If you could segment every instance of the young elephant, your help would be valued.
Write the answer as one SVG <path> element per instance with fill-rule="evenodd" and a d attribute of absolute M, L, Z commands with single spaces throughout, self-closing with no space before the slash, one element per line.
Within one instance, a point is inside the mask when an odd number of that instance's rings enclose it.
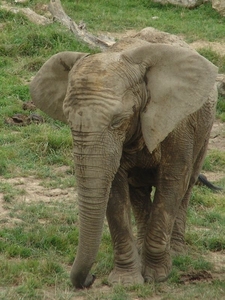
<path fill-rule="evenodd" d="M 217 95 L 214 85 L 218 69 L 194 50 L 184 47 L 149 42 L 135 38 L 129 38 L 116 44 L 106 52 L 92 55 L 74 52 L 64 52 L 56 54 L 44 64 L 31 83 L 31 93 L 34 103 L 41 109 L 52 117 L 68 123 L 73 134 L 75 169 L 78 193 L 79 215 L 79 242 L 78 249 L 71 273 L 71 281 L 76 288 L 89 287 L 95 278 L 89 273 L 96 256 L 100 243 L 104 219 L 106 213 L 113 244 L 115 265 L 108 282 L 128 284 L 166 280 L 171 270 L 171 244 L 176 251 L 183 247 L 186 211 L 192 188 L 196 181 L 202 165 L 214 117 Z M 138 229 L 137 243 L 133 236 L 130 218 L 130 206 L 132 207 Z M 154 199 L 150 201 L 151 187 L 155 187 Z"/>

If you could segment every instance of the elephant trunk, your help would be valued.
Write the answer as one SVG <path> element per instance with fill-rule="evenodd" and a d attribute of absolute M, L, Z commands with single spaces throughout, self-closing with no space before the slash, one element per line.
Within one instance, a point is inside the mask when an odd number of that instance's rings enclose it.
<path fill-rule="evenodd" d="M 76 178 L 78 190 L 79 220 L 79 242 L 76 257 L 71 272 L 71 280 L 73 285 L 77 288 L 82 288 L 90 286 L 93 282 L 94 278 L 89 272 L 95 260 L 101 240 L 104 219 L 112 180 L 115 173 L 109 165 L 111 164 L 113 158 L 107 157 L 107 160 L 102 153 L 88 154 L 79 153 L 75 155 L 75 162 Z"/>

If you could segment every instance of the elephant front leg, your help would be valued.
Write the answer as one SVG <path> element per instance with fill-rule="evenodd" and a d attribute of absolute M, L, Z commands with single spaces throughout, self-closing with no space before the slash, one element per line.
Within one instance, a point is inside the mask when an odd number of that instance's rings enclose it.
<path fill-rule="evenodd" d="M 181 199 L 183 198 L 188 186 L 189 178 L 188 170 L 185 166 L 181 175 L 176 174 L 176 179 L 168 173 L 164 171 L 164 174 L 161 173 L 160 179 L 156 188 L 156 192 L 154 198 L 151 212 L 146 232 L 142 254 L 142 273 L 146 282 L 158 282 L 165 281 L 168 277 L 171 271 L 172 267 L 171 251 L 170 246 L 172 232 L 178 211 L 181 203 Z"/>
<path fill-rule="evenodd" d="M 107 218 L 111 234 L 114 251 L 114 268 L 110 274 L 108 279 L 110 284 L 119 284 L 128 285 L 139 284 L 145 282 L 141 274 L 141 269 L 140 258 L 136 247 L 131 228 L 130 211 L 129 188 L 128 190 L 127 173 L 124 171 L 120 170 L 115 177 L 112 185 L 111 192 L 107 209 Z"/>
<path fill-rule="evenodd" d="M 167 211 L 162 211 L 162 207 L 159 205 L 153 209 L 149 221 L 147 231 L 144 242 L 142 250 L 142 273 L 144 277 L 145 282 L 160 282 L 165 281 L 168 277 L 171 271 L 172 266 L 172 262 L 170 252 L 170 239 L 173 226 L 174 220 L 171 216 Z"/>

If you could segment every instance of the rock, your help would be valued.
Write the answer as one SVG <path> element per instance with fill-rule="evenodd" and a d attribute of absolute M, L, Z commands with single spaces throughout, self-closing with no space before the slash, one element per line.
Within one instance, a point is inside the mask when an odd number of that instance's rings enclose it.
<path fill-rule="evenodd" d="M 15 0 L 15 3 L 24 3 L 28 2 L 28 0 Z"/>
<path fill-rule="evenodd" d="M 225 1 L 223 0 L 212 0 L 212 7 L 216 10 L 223 16 L 225 16 Z"/>
<path fill-rule="evenodd" d="M 44 121 L 43 117 L 39 115 L 35 114 L 31 114 L 28 116 L 20 113 L 16 113 L 18 114 L 14 114 L 12 117 L 8 117 L 5 119 L 5 123 L 9 125 L 24 126 L 32 124 L 32 123 L 37 124 L 43 123 Z"/>
<path fill-rule="evenodd" d="M 34 101 L 27 101 L 29 102 L 24 102 L 22 106 L 23 110 L 28 110 L 33 111 L 37 109 L 34 103 L 32 102 Z"/>
<path fill-rule="evenodd" d="M 208 2 L 208 0 L 153 0 L 153 2 L 164 4 L 171 4 L 181 6 L 188 8 L 194 8 L 206 2 Z M 225 0 L 220 0 L 221 2 Z"/>

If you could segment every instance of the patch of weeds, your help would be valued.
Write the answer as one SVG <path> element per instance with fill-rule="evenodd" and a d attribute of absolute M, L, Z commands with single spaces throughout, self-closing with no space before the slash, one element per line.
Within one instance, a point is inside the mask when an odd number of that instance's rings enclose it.
<path fill-rule="evenodd" d="M 177 267 L 180 271 L 186 272 L 192 270 L 210 270 L 212 267 L 211 263 L 207 261 L 203 258 L 202 257 L 194 258 L 191 256 L 185 255 L 183 256 L 179 256 L 175 257 L 173 261 L 173 265 Z"/>
<path fill-rule="evenodd" d="M 168 282 L 174 284 L 179 284 L 180 282 L 180 272 L 178 268 L 174 265 L 173 266 L 173 267 L 168 279 Z"/>
<path fill-rule="evenodd" d="M 50 286 L 54 284 L 56 276 L 62 279 L 66 278 L 64 270 L 61 265 L 54 261 L 49 257 L 39 261 L 35 259 L 17 260 L 4 261 L 4 257 L 0 260 L 1 264 L 0 268 L 1 272 L 1 285 L 6 283 L 14 284 L 18 285 L 18 293 L 21 288 L 23 290 L 24 288 L 30 290 L 40 288 L 44 285 L 45 286 Z"/>
<path fill-rule="evenodd" d="M 216 230 L 209 230 L 211 229 L 205 230 L 194 230 L 196 231 L 191 230 L 186 232 L 185 237 L 186 243 L 197 248 L 198 250 L 202 250 L 203 251 L 208 250 L 214 252 L 216 252 L 221 251 L 225 249 L 225 238 L 223 233 L 224 229 L 220 228 Z"/>
<path fill-rule="evenodd" d="M 187 271 L 190 266 L 192 260 L 190 256 L 178 256 L 176 257 L 175 257 L 173 261 L 173 265 L 179 268 L 179 270 L 183 271 Z"/>
<path fill-rule="evenodd" d="M 62 252 L 66 259 L 67 254 L 74 250 L 76 243 L 76 237 L 72 242 L 68 234 L 74 230 L 77 233 L 74 227 L 67 226 L 67 230 L 61 230 L 59 226 L 48 225 L 45 229 L 41 224 L 32 227 L 28 229 L 23 226 L 18 226 L 14 228 L 3 229 L 0 231 L 1 243 L 1 252 L 3 252 L 9 257 L 33 257 L 42 256 L 44 251 L 46 251 L 60 255 Z"/>
<path fill-rule="evenodd" d="M 215 252 L 221 251 L 225 249 L 225 239 L 224 235 L 220 233 L 220 235 L 214 236 L 210 236 L 208 235 L 203 237 L 202 239 L 202 243 L 204 247 L 208 250 Z"/>
<path fill-rule="evenodd" d="M 219 72 L 221 73 L 225 72 L 225 56 L 221 55 L 220 55 L 216 52 L 209 48 L 200 48 L 202 49 L 198 49 L 198 51 L 199 53 L 210 61 L 214 64 L 219 68 Z"/>
<path fill-rule="evenodd" d="M 224 122 L 225 120 L 225 96 L 221 97 L 223 96 L 219 96 L 218 98 L 217 107 L 217 115 L 221 120 L 222 121 Z"/>
<path fill-rule="evenodd" d="M 0 176 L 2 176 L 6 173 L 7 167 L 7 163 L 4 157 L 3 159 L 1 156 L 0 161 Z"/>
<path fill-rule="evenodd" d="M 218 115 L 220 116 L 218 116 L 221 121 L 224 122 L 225 122 L 225 112 L 222 113 Z"/>
<path fill-rule="evenodd" d="M 126 288 L 121 285 L 115 285 L 117 286 L 113 287 L 113 295 L 108 299 L 113 300 L 130 300 L 130 298 L 128 294 L 127 293 Z"/>
<path fill-rule="evenodd" d="M 25 176 L 34 172 L 41 177 L 45 177 L 52 173 L 49 169 L 49 165 L 71 165 L 73 160 L 72 151 L 72 137 L 69 129 L 65 126 L 58 129 L 48 125 L 38 126 L 33 124 L 26 127 L 12 126 L 0 134 L 1 154 L 1 172 L 10 173 L 11 170 L 11 177 L 16 175 L 14 170 L 20 169 L 20 176 Z M 43 174 L 46 173 L 46 176 Z"/>
<path fill-rule="evenodd" d="M 59 129 L 52 127 L 47 124 L 43 124 L 43 126 L 40 126 L 35 134 L 33 134 L 32 127 L 30 126 L 23 131 L 23 137 L 28 145 L 30 146 L 26 148 L 26 152 L 30 151 L 30 154 L 35 154 L 42 163 L 48 165 L 56 165 L 54 164 L 63 165 L 67 165 L 71 164 L 72 156 L 72 139 L 70 131 L 68 127 L 64 126 Z"/>
<path fill-rule="evenodd" d="M 63 125 L 60 128 L 54 127 L 48 124 L 44 124 L 40 126 L 29 126 L 23 129 L 22 136 L 31 146 L 34 151 L 39 151 L 41 155 L 41 151 L 44 155 L 45 154 L 52 151 L 52 150 L 56 150 L 68 148 L 72 148 L 72 138 L 70 130 L 67 126 Z"/>
<path fill-rule="evenodd" d="M 18 196 L 25 195 L 26 193 L 27 192 L 23 189 L 16 188 L 14 187 L 10 184 L 6 182 L 0 182 L 0 193 L 3 193 L 4 195 L 3 197 L 5 202 L 10 202 Z"/>
<path fill-rule="evenodd" d="M 219 223 L 220 225 L 225 224 L 225 221 L 221 214 L 215 211 L 206 211 L 208 212 L 204 213 L 203 217 L 205 221 L 205 225 L 210 224 Z"/>
<path fill-rule="evenodd" d="M 215 283 L 211 280 L 208 281 L 200 278 L 199 282 L 198 280 L 192 284 L 188 284 L 182 285 L 181 289 L 172 293 L 171 293 L 167 296 L 162 298 L 162 300 L 180 300 L 180 299 L 184 300 L 203 299 L 207 300 L 216 299 L 216 300 L 223 299 L 225 290 L 224 288 L 224 284 L 223 283 L 216 285 L 213 284 Z"/>
<path fill-rule="evenodd" d="M 202 206 L 207 207 L 212 207 L 214 206 L 216 197 L 214 193 L 211 192 L 208 188 L 204 187 L 195 186 L 193 189 L 190 201 L 190 207 Z"/>
<path fill-rule="evenodd" d="M 63 178 L 63 175 L 54 175 L 56 176 L 52 176 L 50 181 L 44 181 L 40 184 L 43 186 L 49 188 L 59 188 L 64 189 L 74 187 L 76 186 L 76 182 L 75 177 L 74 175 L 68 175 Z M 49 176 L 46 176 L 45 174 L 44 178 L 48 178 L 49 180 Z M 42 177 L 43 179 L 43 174 Z"/>
<path fill-rule="evenodd" d="M 207 261 L 202 257 L 198 257 L 200 258 L 194 260 L 192 266 L 194 270 L 199 271 L 199 270 L 204 271 L 208 271 L 212 270 L 213 266 L 211 262 Z"/>
<path fill-rule="evenodd" d="M 32 72 L 38 72 L 39 70 L 45 62 L 45 59 L 41 57 L 37 56 L 38 57 L 32 57 L 32 59 L 28 60 L 27 58 L 25 63 L 24 61 L 23 68 L 25 68 L 27 71 Z"/>
<path fill-rule="evenodd" d="M 103 276 L 108 275 L 113 268 L 113 253 L 111 237 L 108 229 L 109 228 L 105 228 L 104 230 L 102 239 L 99 251 L 97 256 L 96 263 L 94 267 L 94 272 L 98 274 L 98 276 Z"/>
<path fill-rule="evenodd" d="M 29 88 L 29 86 L 25 85 L 21 85 L 21 83 L 18 85 L 16 85 L 13 87 L 11 92 L 14 96 L 23 101 L 27 101 L 30 97 Z"/>
<path fill-rule="evenodd" d="M 203 169 L 203 170 L 208 171 L 219 171 L 219 170 L 223 171 L 225 167 L 225 152 L 222 152 L 218 150 L 214 149 L 208 152 L 204 162 Z"/>
<path fill-rule="evenodd" d="M 131 287 L 127 287 L 127 290 L 130 292 L 134 292 L 137 296 L 138 298 L 145 299 L 149 299 L 149 297 L 152 297 L 155 291 L 155 285 L 153 284 L 142 284 L 138 285 L 132 285 Z"/>
<path fill-rule="evenodd" d="M 188 212 L 188 219 L 191 224 L 197 226 L 202 226 L 202 229 L 206 230 L 210 228 L 220 228 L 225 225 L 225 219 L 224 215 L 221 214 L 221 210 L 219 213 L 219 208 L 216 208 L 215 205 L 211 207 L 204 206 L 204 203 L 202 203 L 198 206 L 189 207 Z"/>
<path fill-rule="evenodd" d="M 60 226 L 58 229 L 61 233 L 66 233 L 68 229 L 68 238 L 70 231 L 68 225 L 77 225 L 77 207 L 72 202 L 70 205 L 66 205 L 62 202 L 55 202 L 55 204 L 50 206 L 45 203 L 41 203 L 26 205 L 25 208 L 23 203 L 16 208 L 18 212 L 14 212 L 14 217 L 19 217 L 21 214 L 21 210 L 23 210 L 23 214 L 20 219 L 28 224 L 32 224 L 37 221 L 39 227 L 41 222 L 46 222 L 46 224 L 50 224 L 54 225 L 54 230 L 57 230 L 57 225 Z M 67 226 L 66 227 L 65 231 L 63 226 Z M 51 213 L 53 209 L 54 213 Z M 47 229 L 50 230 L 49 226 Z"/>
<path fill-rule="evenodd" d="M 6 251 L 4 252 L 6 252 L 8 257 L 11 258 L 15 257 L 26 258 L 31 257 L 33 253 L 32 251 L 33 250 L 26 247 L 24 247 L 20 245 L 13 244 L 9 246 L 8 246 Z"/>
<path fill-rule="evenodd" d="M 6 22 L 13 21 L 15 17 L 15 14 L 11 12 L 6 10 L 0 9 L 0 21 L 2 22 Z"/>

